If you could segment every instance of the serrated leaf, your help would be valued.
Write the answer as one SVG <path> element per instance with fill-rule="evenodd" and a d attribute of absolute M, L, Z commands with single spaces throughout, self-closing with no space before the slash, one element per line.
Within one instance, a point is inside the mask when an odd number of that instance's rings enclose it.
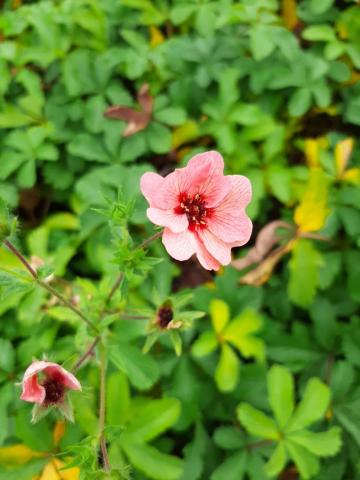
<path fill-rule="evenodd" d="M 274 365 L 270 370 L 267 376 L 267 381 L 269 402 L 274 413 L 280 429 L 284 428 L 293 413 L 294 407 L 294 382 L 293 377 L 288 369 L 279 365 Z"/>
<path fill-rule="evenodd" d="M 339 450 L 341 446 L 341 431 L 340 427 L 334 427 L 325 432 L 316 433 L 306 430 L 296 432 L 288 436 L 291 440 L 305 448 L 317 456 L 322 456 L 326 457 L 335 455 Z"/>
<path fill-rule="evenodd" d="M 246 429 L 248 432 L 257 437 L 263 438 L 265 439 L 276 440 L 280 438 L 280 434 L 276 425 L 274 421 L 269 417 L 259 410 L 246 403 L 241 403 L 237 409 L 237 415 L 240 422 Z"/>
<path fill-rule="evenodd" d="M 319 461 L 316 456 L 312 454 L 307 450 L 299 445 L 298 445 L 290 440 L 286 440 L 286 448 L 290 456 L 294 461 L 300 473 L 302 478 L 306 480 L 309 479 L 318 473 L 319 469 Z"/>
<path fill-rule="evenodd" d="M 312 378 L 307 382 L 301 401 L 297 407 L 294 414 L 286 428 L 287 433 L 302 429 L 323 418 L 330 402 L 330 391 L 327 385 L 317 378 Z"/>

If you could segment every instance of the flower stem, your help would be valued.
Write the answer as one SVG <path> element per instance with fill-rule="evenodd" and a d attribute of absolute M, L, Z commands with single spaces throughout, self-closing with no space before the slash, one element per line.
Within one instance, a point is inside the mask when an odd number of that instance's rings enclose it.
<path fill-rule="evenodd" d="M 106 351 L 102 348 L 100 359 L 100 386 L 99 409 L 99 437 L 100 447 L 102 455 L 103 461 L 103 470 L 107 472 L 111 472 L 111 468 L 108 455 L 105 436 L 104 432 L 105 426 L 105 413 L 106 391 Z"/>
<path fill-rule="evenodd" d="M 120 272 L 106 300 L 105 305 L 105 306 L 108 305 L 112 297 L 122 282 L 124 278 L 124 273 Z M 135 248 L 135 250 L 144 249 L 151 243 L 161 237 L 161 236 L 163 232 L 159 231 L 154 234 L 145 240 Z"/>
<path fill-rule="evenodd" d="M 72 369 L 73 373 L 76 373 L 87 359 L 91 356 L 95 349 L 101 337 L 97 336 L 84 353 L 80 357 Z"/>
<path fill-rule="evenodd" d="M 70 309 L 78 316 L 84 321 L 86 322 L 91 329 L 98 333 L 98 329 L 92 321 L 88 318 L 68 300 L 61 294 L 51 286 L 39 278 L 37 273 L 25 258 L 19 251 L 12 243 L 5 239 L 3 242 L 6 247 L 18 258 L 38 284 L 60 300 L 60 302 Z"/>

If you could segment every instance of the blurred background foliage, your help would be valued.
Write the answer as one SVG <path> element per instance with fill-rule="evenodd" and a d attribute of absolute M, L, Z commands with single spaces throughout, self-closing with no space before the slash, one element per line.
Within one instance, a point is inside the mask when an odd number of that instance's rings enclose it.
<path fill-rule="evenodd" d="M 275 476 L 284 480 L 302 478 L 349 480 L 359 479 L 360 415 L 359 369 L 360 365 L 360 252 L 360 172 L 359 168 L 360 98 L 360 6 L 353 0 L 174 0 L 72 0 L 28 2 L 5 0 L 0 18 L 0 195 L 18 214 L 21 224 L 19 243 L 35 265 L 50 264 L 55 276 L 52 281 L 85 310 L 96 312 L 122 262 L 122 242 L 112 242 L 125 211 L 116 193 L 121 189 L 123 202 L 131 202 L 130 232 L 139 243 L 154 231 L 146 218 L 146 203 L 139 193 L 139 176 L 151 168 L 165 175 L 199 151 L 217 149 L 223 154 L 227 173 L 246 174 L 253 183 L 253 200 L 247 211 L 255 224 L 250 246 L 235 252 L 235 263 L 215 276 L 202 270 L 195 261 L 173 263 L 159 243 L 151 247 L 151 253 L 163 259 L 149 274 L 142 268 L 113 299 L 115 311 L 145 312 L 151 318 L 171 294 L 192 289 L 193 300 L 185 299 L 188 312 L 178 314 L 181 321 L 197 319 L 182 336 L 182 354 L 176 357 L 171 344 L 180 352 L 179 332 L 159 336 L 160 340 L 145 357 L 140 351 L 150 330 L 146 322 L 119 316 L 113 324 L 107 412 L 111 440 L 110 457 L 119 478 L 167 480 L 260 480 Z M 83 396 L 74 396 L 77 423 L 66 427 L 50 418 L 35 426 L 29 425 L 29 408 L 18 400 L 19 390 L 14 385 L 31 359 L 47 353 L 52 361 L 69 362 L 89 344 L 83 328 L 69 312 L 28 283 L 15 257 L 0 247 L 0 444 L 1 480 L 104 478 L 90 475 L 97 425 L 97 370 L 88 366 L 79 373 L 86 390 Z M 292 381 L 303 413 L 294 413 L 299 429 L 315 423 L 312 431 L 281 440 L 274 453 L 277 432 L 273 422 L 282 422 L 276 403 L 292 413 Z M 73 459 L 75 467 L 59 472 L 66 459 L 52 456 L 60 450 Z M 113 106 L 127 107 L 121 121 L 110 117 Z M 109 216 L 98 214 L 107 211 L 109 203 L 114 205 Z M 8 277 L 15 268 L 17 280 Z M 208 313 L 202 319 L 197 311 Z"/>

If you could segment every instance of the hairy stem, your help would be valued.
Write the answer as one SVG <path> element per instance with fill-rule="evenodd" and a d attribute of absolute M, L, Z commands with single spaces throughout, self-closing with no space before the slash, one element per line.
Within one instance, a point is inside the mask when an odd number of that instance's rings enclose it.
<path fill-rule="evenodd" d="M 101 337 L 97 336 L 84 353 L 80 357 L 72 369 L 73 373 L 76 373 L 87 359 L 92 355 Z"/>
<path fill-rule="evenodd" d="M 111 472 L 111 468 L 108 455 L 105 436 L 104 432 L 105 426 L 105 413 L 106 391 L 106 353 L 104 349 L 102 349 L 100 360 L 100 386 L 99 409 L 99 437 L 100 447 L 102 455 L 103 461 L 103 470 L 107 472 Z"/>
<path fill-rule="evenodd" d="M 90 328 L 96 332 L 98 332 L 98 329 L 92 321 L 88 318 L 68 300 L 61 294 L 51 286 L 39 278 L 37 273 L 25 258 L 19 251 L 12 243 L 5 239 L 3 242 L 6 247 L 18 258 L 38 284 L 60 300 L 60 302 L 70 309 L 78 316 L 87 323 Z"/>
<path fill-rule="evenodd" d="M 124 278 L 124 273 L 120 272 L 106 300 L 105 305 L 108 305 L 112 297 L 122 282 Z M 163 232 L 159 231 L 154 234 L 145 240 L 134 249 L 137 250 L 146 248 L 150 243 L 151 243 L 161 237 L 161 236 Z"/>

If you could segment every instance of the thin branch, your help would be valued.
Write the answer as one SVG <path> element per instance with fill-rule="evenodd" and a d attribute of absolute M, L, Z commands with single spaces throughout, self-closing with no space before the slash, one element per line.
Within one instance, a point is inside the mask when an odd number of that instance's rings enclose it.
<path fill-rule="evenodd" d="M 156 232 L 156 233 L 145 240 L 135 248 L 137 249 L 135 250 L 144 249 L 151 243 L 159 238 L 160 238 L 163 233 L 162 229 L 161 231 Z"/>
<path fill-rule="evenodd" d="M 99 425 L 100 447 L 103 459 L 103 467 L 104 471 L 109 472 L 111 471 L 111 468 L 108 455 L 106 443 L 106 439 L 104 434 L 105 424 L 106 393 L 106 353 L 104 350 L 101 352 L 100 365 L 100 387 L 99 410 Z"/>
<path fill-rule="evenodd" d="M 25 258 L 20 252 L 12 243 L 5 239 L 3 242 L 6 247 L 17 257 L 38 284 L 48 291 L 53 295 L 59 299 L 63 304 L 74 312 L 78 316 L 87 323 L 89 327 L 98 333 L 98 329 L 93 322 L 89 319 L 67 299 L 50 285 L 40 279 L 37 273 Z"/>
<path fill-rule="evenodd" d="M 37 280 L 38 276 L 36 272 L 31 266 L 28 262 L 16 248 L 12 243 L 11 244 L 7 239 L 3 240 L 4 245 L 16 256 L 25 267 L 35 280 Z"/>
<path fill-rule="evenodd" d="M 249 451 L 254 450 L 252 449 L 260 448 L 264 446 L 269 445 L 274 442 L 271 440 L 260 440 L 262 441 L 255 442 L 251 444 L 246 445 L 246 449 Z"/>
<path fill-rule="evenodd" d="M 100 336 L 97 336 L 84 353 L 80 357 L 72 369 L 73 373 L 76 373 L 87 359 L 92 355 L 97 345 L 100 340 Z"/>
<path fill-rule="evenodd" d="M 124 273 L 122 272 L 120 272 L 105 302 L 105 306 L 109 304 L 112 297 L 115 293 L 117 289 L 118 289 L 124 278 Z"/>

